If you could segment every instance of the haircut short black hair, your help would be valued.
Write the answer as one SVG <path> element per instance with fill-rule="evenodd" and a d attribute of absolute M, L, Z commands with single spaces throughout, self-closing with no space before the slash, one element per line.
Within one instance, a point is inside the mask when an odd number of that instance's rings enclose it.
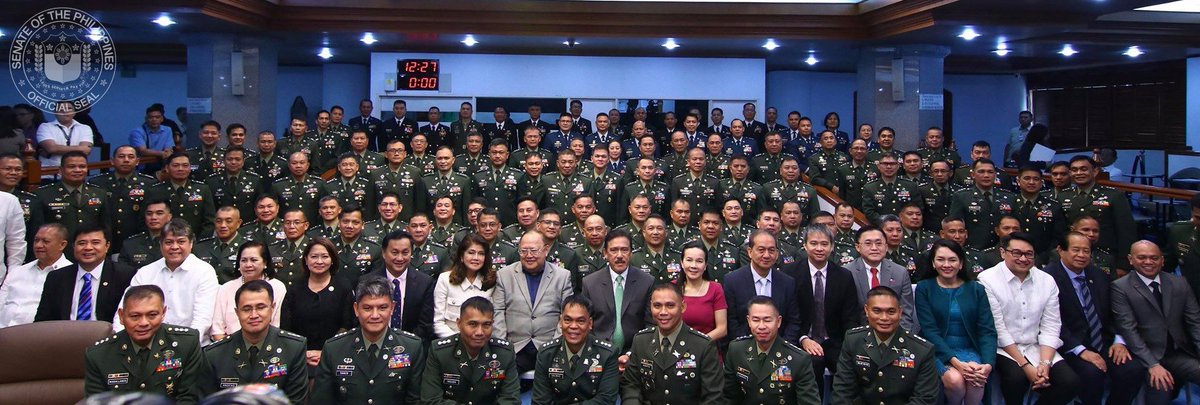
<path fill-rule="evenodd" d="M 266 291 L 271 302 L 274 302 L 274 293 L 273 288 L 267 280 L 260 279 L 253 280 L 244 284 L 237 289 L 235 293 L 235 305 L 240 303 L 240 299 L 244 292 L 257 292 Z"/>
<path fill-rule="evenodd" d="M 980 158 L 972 163 L 971 167 L 972 169 L 973 170 L 977 168 L 981 165 L 984 164 L 988 164 L 993 166 L 993 168 L 996 166 L 994 162 L 990 159 L 986 158 Z"/>
<path fill-rule="evenodd" d="M 563 299 L 561 310 L 565 312 L 566 308 L 570 306 L 579 306 L 584 308 L 589 317 L 594 317 L 594 310 L 591 301 L 581 294 L 573 294 Z"/>
<path fill-rule="evenodd" d="M 988 142 L 984 140 L 981 140 L 977 141 L 972 144 L 972 148 L 986 148 L 990 150 L 991 147 L 989 142 Z"/>
<path fill-rule="evenodd" d="M 774 300 L 770 297 L 760 295 L 754 297 L 750 299 L 747 305 L 747 310 L 751 307 L 755 305 L 763 305 L 771 307 L 775 312 L 776 316 L 780 316 L 780 312 Z"/>
<path fill-rule="evenodd" d="M 867 225 L 861 227 L 856 231 L 855 238 L 855 242 L 861 242 L 862 237 L 865 233 L 870 232 L 877 231 L 882 233 L 882 230 L 878 227 L 874 225 Z"/>
<path fill-rule="evenodd" d="M 632 245 L 632 238 L 630 234 L 626 231 L 622 229 L 614 229 L 609 231 L 605 237 L 604 242 L 606 247 L 614 239 L 621 238 L 625 238 Z"/>
<path fill-rule="evenodd" d="M 1057 248 L 1064 251 L 1068 250 L 1070 245 L 1070 238 L 1074 236 L 1080 237 L 1084 238 L 1085 242 L 1089 242 L 1086 236 L 1079 232 L 1073 231 L 1069 231 L 1062 234 L 1062 236 L 1058 239 L 1057 244 Z"/>
<path fill-rule="evenodd" d="M 872 297 L 881 296 L 887 296 L 891 297 L 899 302 L 899 294 L 894 290 L 887 286 L 881 285 L 876 287 L 872 288 L 867 292 L 866 299 L 868 302 Z"/>
<path fill-rule="evenodd" d="M 682 288 L 679 284 L 673 283 L 659 283 L 654 285 L 652 289 L 650 294 L 652 295 L 656 292 L 666 290 L 673 292 L 678 298 L 681 303 L 684 297 Z M 649 305 L 653 303 L 648 303 Z"/>
<path fill-rule="evenodd" d="M 406 239 L 409 240 L 410 244 L 413 242 L 413 237 L 407 231 L 398 229 L 391 232 L 386 235 L 381 239 L 380 244 L 381 247 L 386 248 L 390 242 L 397 240 L 402 240 Z"/>
<path fill-rule="evenodd" d="M 1077 162 L 1082 161 L 1086 162 L 1093 168 L 1099 167 L 1098 166 L 1097 162 L 1090 157 L 1085 155 L 1076 155 L 1071 158 L 1068 165 L 1072 165 Z"/>
<path fill-rule="evenodd" d="M 88 222 L 77 228 L 71 239 L 73 241 L 77 241 L 83 235 L 98 232 L 102 233 L 105 240 L 111 242 L 111 236 L 108 228 L 100 224 Z"/>
<path fill-rule="evenodd" d="M 460 317 L 466 314 L 469 309 L 473 309 L 483 314 L 494 316 L 495 311 L 494 306 L 490 300 L 484 297 L 476 296 L 467 299 L 460 305 Z"/>
<path fill-rule="evenodd" d="M 1011 247 L 1011 242 L 1015 240 L 1016 241 L 1021 241 L 1027 243 L 1031 246 L 1035 246 L 1034 242 L 1035 238 L 1031 234 L 1021 231 L 1016 231 L 1001 239 L 1000 244 L 1003 248 L 1008 249 Z"/>
<path fill-rule="evenodd" d="M 124 307 L 128 307 L 131 302 L 148 299 L 156 297 L 165 303 L 165 295 L 162 289 L 156 285 L 152 284 L 144 284 L 146 285 L 141 285 L 129 287 L 126 291 L 122 302 Z"/>

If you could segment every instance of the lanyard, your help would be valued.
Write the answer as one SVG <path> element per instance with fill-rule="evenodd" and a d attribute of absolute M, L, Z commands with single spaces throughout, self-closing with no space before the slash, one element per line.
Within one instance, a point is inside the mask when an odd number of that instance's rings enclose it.
<path fill-rule="evenodd" d="M 60 130 L 63 134 L 66 142 L 66 146 L 71 146 L 71 139 L 73 132 L 74 126 L 66 127 L 61 124 L 56 123 L 56 125 Z"/>

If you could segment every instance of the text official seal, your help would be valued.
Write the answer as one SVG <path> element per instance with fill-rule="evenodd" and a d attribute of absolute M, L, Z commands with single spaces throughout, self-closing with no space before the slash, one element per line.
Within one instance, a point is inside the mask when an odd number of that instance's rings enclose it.
<path fill-rule="evenodd" d="M 97 19 L 82 10 L 64 7 L 44 10 L 31 17 L 14 33 L 10 51 L 10 73 L 15 86 L 27 102 L 47 112 L 55 113 L 60 102 L 70 102 L 75 111 L 85 110 L 94 105 L 111 87 L 117 66 L 115 48 L 109 33 Z"/>

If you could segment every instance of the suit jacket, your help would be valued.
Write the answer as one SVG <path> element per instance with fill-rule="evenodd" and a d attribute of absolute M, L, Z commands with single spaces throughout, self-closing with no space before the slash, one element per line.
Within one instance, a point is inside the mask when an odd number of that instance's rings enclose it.
<path fill-rule="evenodd" d="M 53 271 L 47 275 L 42 292 L 39 306 L 33 321 L 71 320 L 74 315 L 72 311 L 72 304 L 75 297 L 75 287 L 78 265 L 75 264 Z M 97 320 L 107 321 L 115 318 L 117 308 L 137 269 L 125 264 L 105 259 L 100 280 L 92 282 L 96 291 L 93 312 Z"/>
<path fill-rule="evenodd" d="M 1159 280 L 1165 309 L 1161 308 L 1150 289 L 1135 272 L 1113 282 L 1112 295 L 1113 318 L 1116 322 L 1118 332 L 1122 337 L 1131 353 L 1146 367 L 1157 365 L 1167 351 L 1168 338 L 1177 348 L 1194 356 L 1200 352 L 1200 307 L 1187 284 L 1181 277 L 1168 273 L 1159 273 Z"/>
<path fill-rule="evenodd" d="M 623 301 L 620 306 L 621 319 L 624 347 L 614 348 L 617 352 L 622 353 L 628 349 L 632 343 L 634 334 L 653 323 L 648 306 L 651 289 L 655 283 L 655 278 L 644 271 L 630 267 L 625 272 L 625 283 Z M 606 267 L 602 270 L 594 272 L 583 278 L 580 294 L 592 302 L 594 314 L 593 336 L 611 342 L 615 329 L 615 315 L 618 310 L 616 306 L 610 267 Z"/>
<path fill-rule="evenodd" d="M 977 282 L 971 281 L 961 285 L 955 300 L 959 306 L 963 323 L 968 337 L 984 364 L 995 364 L 997 337 L 994 320 L 985 288 Z M 950 301 L 946 295 L 932 293 L 939 288 L 936 279 L 928 278 L 918 283 L 914 295 L 917 309 L 920 313 L 917 317 L 922 326 L 921 336 L 932 344 L 939 362 L 946 365 L 955 354 L 945 339 L 948 333 Z"/>
<path fill-rule="evenodd" d="M 435 281 L 432 277 L 410 267 L 406 272 L 407 278 L 403 294 L 402 321 L 401 329 L 418 336 L 426 342 L 434 338 L 433 331 L 433 296 Z M 386 283 L 387 277 L 386 268 L 381 266 L 370 273 L 370 275 L 384 278 Z"/>
<path fill-rule="evenodd" d="M 754 279 L 753 269 L 748 265 L 726 275 L 722 283 L 728 308 L 728 336 L 737 337 L 749 335 L 750 331 L 746 319 L 749 301 L 757 295 Z M 801 332 L 801 313 L 800 306 L 796 292 L 797 285 L 794 278 L 777 269 L 772 269 L 771 296 L 777 307 L 782 318 L 779 334 L 786 342 L 798 344 L 800 336 L 808 330 Z"/>
<path fill-rule="evenodd" d="M 878 277 L 881 286 L 887 286 L 900 295 L 902 311 L 901 326 L 905 329 L 915 334 L 919 334 L 920 326 L 916 319 L 917 316 L 911 279 L 907 269 L 885 258 L 878 268 L 879 272 Z M 858 306 L 861 307 L 865 304 L 867 293 L 870 289 L 870 275 L 869 268 L 863 259 L 859 258 L 845 267 L 853 276 L 858 298 Z"/>
<path fill-rule="evenodd" d="M 1084 271 L 1094 309 L 1101 322 L 1101 339 L 1103 347 L 1092 347 L 1089 326 L 1073 280 L 1074 274 L 1065 268 L 1061 261 L 1055 261 L 1045 266 L 1044 271 L 1053 277 L 1058 286 L 1062 327 L 1059 335 L 1063 343 L 1059 349 L 1060 354 L 1066 355 L 1077 346 L 1082 345 L 1093 352 L 1101 353 L 1112 344 L 1115 336 L 1112 315 L 1109 277 L 1095 265 L 1089 265 Z"/>
<path fill-rule="evenodd" d="M 864 324 L 862 306 L 858 304 L 858 298 L 853 276 L 845 269 L 829 261 L 826 268 L 824 314 L 828 339 L 819 343 L 826 347 L 826 353 L 835 356 L 840 352 L 845 333 L 850 329 Z M 802 337 L 811 333 L 815 307 L 812 279 L 808 260 L 793 263 L 784 267 L 784 273 L 795 278 L 797 298 L 801 309 L 800 330 Z"/>
<path fill-rule="evenodd" d="M 562 301 L 573 293 L 570 272 L 551 263 L 545 263 L 536 297 L 531 302 L 529 286 L 520 261 L 506 266 L 497 271 L 497 283 L 494 288 L 492 301 L 495 307 L 493 330 L 493 337 L 506 340 L 511 343 L 513 350 L 518 352 L 531 343 L 541 347 L 560 335 L 559 323 Z"/>

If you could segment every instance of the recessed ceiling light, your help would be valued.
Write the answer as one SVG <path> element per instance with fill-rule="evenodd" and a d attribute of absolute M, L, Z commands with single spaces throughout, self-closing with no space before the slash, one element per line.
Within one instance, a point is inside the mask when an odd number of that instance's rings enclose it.
<path fill-rule="evenodd" d="M 162 15 L 152 21 L 152 22 L 161 26 L 162 27 L 167 27 L 176 23 L 173 19 L 166 15 Z"/>
<path fill-rule="evenodd" d="M 367 45 L 371 45 L 377 42 L 379 42 L 371 32 L 366 32 L 366 34 L 365 32 L 360 40 L 361 42 Z"/>
<path fill-rule="evenodd" d="M 479 42 L 472 36 L 474 35 L 468 35 L 460 42 L 462 43 L 469 47 L 471 47 L 477 44 Z"/>
<path fill-rule="evenodd" d="M 810 52 L 807 59 L 804 60 L 804 63 L 809 64 L 807 65 L 812 66 L 820 62 L 819 61 L 815 56 L 814 53 Z"/>
<path fill-rule="evenodd" d="M 102 29 L 98 27 L 90 28 L 87 38 L 94 42 L 99 42 L 104 38 Z"/>
<path fill-rule="evenodd" d="M 330 59 L 333 55 L 330 48 L 328 47 L 323 47 L 317 55 L 323 59 Z"/>
<path fill-rule="evenodd" d="M 569 47 L 573 47 L 580 44 L 579 43 L 575 38 L 568 38 L 568 39 L 562 42 L 562 44 L 567 46 Z"/>
<path fill-rule="evenodd" d="M 1058 53 L 1064 56 L 1069 57 L 1075 54 L 1080 53 L 1074 49 L 1071 44 L 1067 44 L 1063 46 L 1063 47 Z"/>
<path fill-rule="evenodd" d="M 963 30 L 957 37 L 970 41 L 982 35 L 975 31 L 973 27 L 967 25 Z"/>
<path fill-rule="evenodd" d="M 6 34 L 2 31 L 4 30 L 0 30 L 0 37 L 4 37 L 5 35 Z"/>
<path fill-rule="evenodd" d="M 665 49 L 672 50 L 677 48 L 681 46 L 672 38 L 668 38 L 662 45 Z"/>
<path fill-rule="evenodd" d="M 1138 11 L 1178 12 L 1186 12 L 1195 13 L 1200 12 L 1200 0 L 1181 0 L 1134 9 Z"/>
<path fill-rule="evenodd" d="M 1003 42 L 998 43 L 996 50 L 991 51 L 995 54 L 1002 57 L 1005 56 L 1011 52 L 1008 48 L 1007 44 Z"/>
<path fill-rule="evenodd" d="M 1139 46 L 1130 46 L 1123 54 L 1129 57 L 1135 58 L 1145 53 L 1141 50 L 1140 50 Z"/>
<path fill-rule="evenodd" d="M 762 47 L 768 50 L 768 51 L 772 51 L 780 47 L 780 45 L 773 39 L 768 38 Z"/>

